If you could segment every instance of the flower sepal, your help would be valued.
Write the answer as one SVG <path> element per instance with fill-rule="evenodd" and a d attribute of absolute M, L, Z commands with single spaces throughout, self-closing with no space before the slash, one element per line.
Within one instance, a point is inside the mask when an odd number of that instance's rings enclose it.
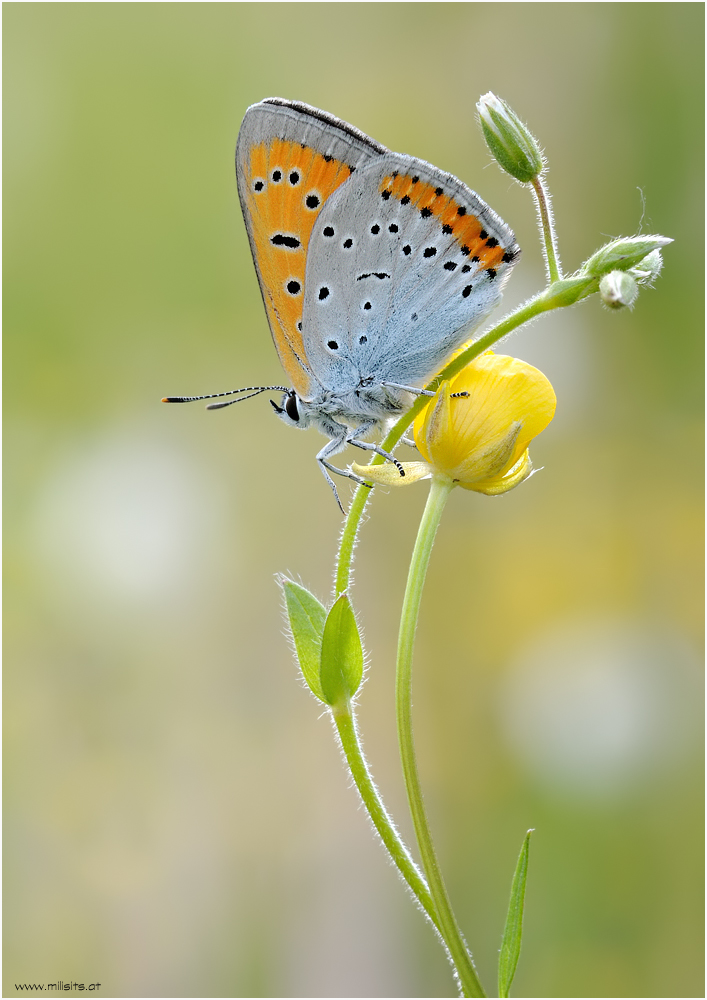
<path fill-rule="evenodd" d="M 621 238 L 610 242 L 593 254 L 583 265 L 580 272 L 597 277 L 601 276 L 615 270 L 625 271 L 635 267 L 656 251 L 672 242 L 671 238 L 655 235 L 647 235 L 628 238 Z"/>
<path fill-rule="evenodd" d="M 550 284 L 542 294 L 542 300 L 545 304 L 545 308 L 550 309 L 569 306 L 595 293 L 599 286 L 599 279 L 595 276 L 580 272 L 574 275 L 563 278 Z"/>

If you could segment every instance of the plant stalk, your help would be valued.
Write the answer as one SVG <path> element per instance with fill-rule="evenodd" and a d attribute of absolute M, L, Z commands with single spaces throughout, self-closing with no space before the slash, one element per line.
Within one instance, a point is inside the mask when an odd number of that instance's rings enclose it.
<path fill-rule="evenodd" d="M 420 525 L 409 570 L 400 624 L 396 677 L 396 710 L 400 751 L 406 790 L 423 866 L 438 917 L 440 930 L 450 952 L 460 978 L 463 997 L 486 997 L 479 980 L 451 907 L 434 848 L 424 805 L 414 745 L 412 727 L 412 668 L 414 640 L 423 588 L 433 543 L 447 498 L 453 486 L 450 480 L 433 475 L 430 492 Z"/>
<path fill-rule="evenodd" d="M 535 195 L 539 226 L 544 248 L 549 284 L 562 279 L 562 274 L 558 251 L 549 192 L 544 183 L 541 176 L 537 176 L 531 180 Z"/>
<path fill-rule="evenodd" d="M 433 900 L 426 882 L 400 837 L 378 793 L 362 751 L 355 716 L 348 705 L 346 709 L 332 710 L 332 717 L 352 776 L 365 807 L 387 851 L 426 915 L 438 931 L 440 930 Z"/>

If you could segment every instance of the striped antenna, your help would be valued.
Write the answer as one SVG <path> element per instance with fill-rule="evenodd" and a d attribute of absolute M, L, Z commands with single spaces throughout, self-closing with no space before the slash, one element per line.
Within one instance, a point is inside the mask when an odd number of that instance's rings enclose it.
<path fill-rule="evenodd" d="M 287 392 L 291 391 L 286 387 L 278 386 L 261 386 L 259 387 L 246 387 L 221 393 L 209 394 L 192 397 L 181 396 L 175 397 L 164 397 L 161 402 L 170 403 L 182 403 L 217 398 L 234 395 L 238 395 L 238 398 L 222 402 L 209 404 L 206 408 L 210 410 L 220 409 L 253 397 L 265 391 L 278 391 Z M 248 395 L 239 395 L 244 393 Z"/>

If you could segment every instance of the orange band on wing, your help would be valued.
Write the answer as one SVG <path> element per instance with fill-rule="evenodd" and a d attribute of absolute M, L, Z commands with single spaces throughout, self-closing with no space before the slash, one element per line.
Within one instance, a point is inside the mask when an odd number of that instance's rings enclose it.
<path fill-rule="evenodd" d="M 423 214 L 435 216 L 445 231 L 456 239 L 463 253 L 478 262 L 479 269 L 495 269 L 504 261 L 505 249 L 483 229 L 483 223 L 476 217 L 470 214 L 440 187 L 435 188 L 430 184 L 412 175 L 393 174 L 384 178 L 379 188 L 381 192 L 387 191 L 403 204 L 410 204 Z"/>
<path fill-rule="evenodd" d="M 299 394 L 306 396 L 310 380 L 304 367 L 307 363 L 301 330 L 307 250 L 313 227 L 325 201 L 351 174 L 352 168 L 342 162 L 293 141 L 275 139 L 250 148 L 246 170 L 247 202 L 251 221 L 254 252 L 267 312 L 276 346 L 284 367 Z"/>

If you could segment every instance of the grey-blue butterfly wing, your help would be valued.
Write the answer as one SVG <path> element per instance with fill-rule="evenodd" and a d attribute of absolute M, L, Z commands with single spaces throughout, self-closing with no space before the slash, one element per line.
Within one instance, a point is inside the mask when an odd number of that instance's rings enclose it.
<path fill-rule="evenodd" d="M 520 251 L 510 228 L 471 190 L 454 177 L 425 162 L 403 154 L 387 153 L 366 163 L 326 200 L 311 234 L 307 256 L 303 321 L 303 342 L 310 367 L 319 382 L 334 393 L 350 391 L 362 380 L 419 384 L 432 376 L 499 302 L 503 285 Z"/>

